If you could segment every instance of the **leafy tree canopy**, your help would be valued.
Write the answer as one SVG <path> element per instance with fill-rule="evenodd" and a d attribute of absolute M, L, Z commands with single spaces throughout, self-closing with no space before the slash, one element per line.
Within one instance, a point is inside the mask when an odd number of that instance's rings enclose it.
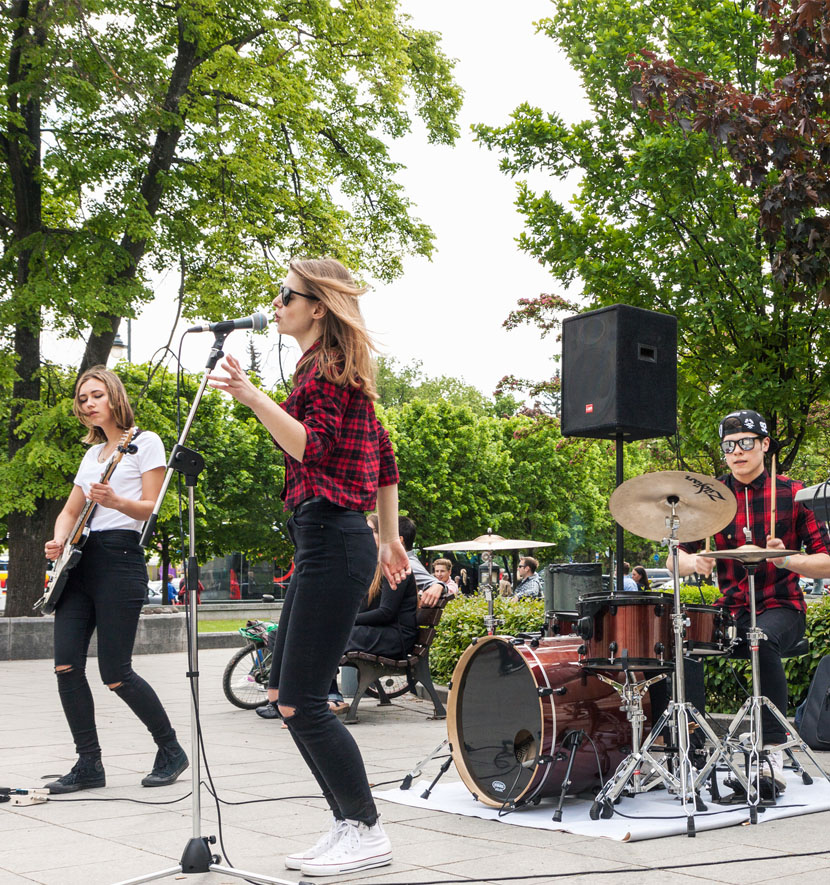
<path fill-rule="evenodd" d="M 679 414 L 684 454 L 714 473 L 720 463 L 713 426 L 720 416 L 733 408 L 752 407 L 766 414 L 784 446 L 782 461 L 785 468 L 795 460 L 800 446 L 818 432 L 814 405 L 830 397 L 830 375 L 823 354 L 830 345 L 830 315 L 814 287 L 797 301 L 772 271 L 774 253 L 760 231 L 758 190 L 736 180 L 736 162 L 725 147 L 692 130 L 661 126 L 631 102 L 631 89 L 639 77 L 628 65 L 630 54 L 647 50 L 691 69 L 706 68 L 712 78 L 732 82 L 748 94 L 766 89 L 792 69 L 791 62 L 761 51 L 770 30 L 751 0 L 577 0 L 562 0 L 540 28 L 558 43 L 580 75 L 593 112 L 592 118 L 569 126 L 558 115 L 522 104 L 505 126 L 476 126 L 480 142 L 501 155 L 501 169 L 519 179 L 517 204 L 526 221 L 519 246 L 546 265 L 563 290 L 576 290 L 569 298 L 553 293 L 519 304 L 507 323 L 533 322 L 546 331 L 556 330 L 564 313 L 622 302 L 677 315 L 679 327 Z M 553 179 L 579 181 L 571 203 L 559 201 L 548 191 L 536 192 L 520 178 L 534 170 L 548 173 Z"/>

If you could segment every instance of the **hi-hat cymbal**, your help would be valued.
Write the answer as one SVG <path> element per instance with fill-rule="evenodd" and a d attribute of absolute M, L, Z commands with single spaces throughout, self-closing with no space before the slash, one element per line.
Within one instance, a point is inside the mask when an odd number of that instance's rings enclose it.
<path fill-rule="evenodd" d="M 460 551 L 474 551 L 515 550 L 528 548 L 554 546 L 551 542 L 543 542 L 527 539 L 508 539 L 496 534 L 487 533 L 469 541 L 455 542 L 430 546 L 423 549 L 451 552 Z"/>
<path fill-rule="evenodd" d="M 666 520 L 671 514 L 671 503 L 675 501 L 675 512 L 680 523 L 676 536 L 680 542 L 699 540 L 720 531 L 733 519 L 737 509 L 737 501 L 732 491 L 715 478 L 687 471 L 662 471 L 634 477 L 617 487 L 611 496 L 609 506 L 614 519 L 627 530 L 643 538 L 659 541 L 669 536 Z"/>
<path fill-rule="evenodd" d="M 790 549 L 772 548 L 761 548 L 751 544 L 747 544 L 733 549 L 704 552 L 700 552 L 699 555 L 717 559 L 734 559 L 746 563 L 757 563 L 765 560 L 798 554 L 800 551 Z"/>

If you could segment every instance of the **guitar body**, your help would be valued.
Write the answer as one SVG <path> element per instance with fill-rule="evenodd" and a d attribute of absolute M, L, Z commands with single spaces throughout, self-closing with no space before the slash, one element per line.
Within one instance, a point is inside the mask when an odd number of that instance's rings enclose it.
<path fill-rule="evenodd" d="M 88 499 L 66 541 L 61 555 L 55 560 L 49 575 L 49 580 L 43 596 L 34 604 L 33 609 L 41 609 L 47 614 L 54 612 L 67 581 L 69 572 L 81 558 L 83 547 L 88 537 L 90 529 L 88 524 L 97 505 Z M 125 453 L 133 453 L 138 450 L 132 442 L 140 431 L 136 427 L 124 433 L 115 451 L 105 467 L 100 479 L 101 483 L 107 482 Z"/>
<path fill-rule="evenodd" d="M 79 540 L 75 543 L 66 545 L 60 557 L 55 562 L 49 576 L 49 581 L 40 604 L 44 613 L 51 614 L 55 610 L 69 576 L 69 572 L 79 561 L 90 530 L 87 526 L 84 526 Z"/>

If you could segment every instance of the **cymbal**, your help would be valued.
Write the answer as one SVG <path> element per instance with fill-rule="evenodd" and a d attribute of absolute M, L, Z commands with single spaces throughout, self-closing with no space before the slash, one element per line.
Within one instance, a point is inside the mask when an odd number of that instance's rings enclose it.
<path fill-rule="evenodd" d="M 734 559 L 746 563 L 756 563 L 764 560 L 798 554 L 798 550 L 774 548 L 761 548 L 751 544 L 747 544 L 733 549 L 729 549 L 705 552 L 699 552 L 699 555 L 717 559 Z"/>
<path fill-rule="evenodd" d="M 671 499 L 676 500 L 675 512 L 679 521 L 677 539 L 682 542 L 699 540 L 720 531 L 733 519 L 737 509 L 737 502 L 733 493 L 715 478 L 689 471 L 661 471 L 635 477 L 619 485 L 610 497 L 609 508 L 614 519 L 627 530 L 641 537 L 660 542 L 670 534 L 665 519 L 671 515 Z"/>
<path fill-rule="evenodd" d="M 480 551 L 513 550 L 528 548 L 553 546 L 552 542 L 543 542 L 527 539 L 508 539 L 496 534 L 487 533 L 469 541 L 454 542 L 426 547 L 424 549 L 450 552 L 461 551 Z"/>

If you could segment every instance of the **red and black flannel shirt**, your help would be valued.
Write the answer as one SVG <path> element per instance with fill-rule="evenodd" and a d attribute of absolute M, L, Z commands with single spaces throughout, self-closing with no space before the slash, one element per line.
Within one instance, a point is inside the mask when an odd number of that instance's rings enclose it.
<path fill-rule="evenodd" d="M 361 391 L 351 386 L 340 387 L 319 376 L 311 360 L 300 371 L 294 388 L 282 406 L 286 412 L 305 425 L 307 440 L 302 463 L 285 454 L 285 484 L 282 493 L 286 509 L 292 509 L 307 498 L 320 495 L 337 505 L 359 511 L 368 511 L 375 507 L 378 487 L 396 484 L 399 478 L 395 456 L 387 433 L 376 417 L 372 401 Z M 303 357 L 318 345 L 316 341 Z"/>
<path fill-rule="evenodd" d="M 735 519 L 713 538 L 714 549 L 733 549 L 747 543 L 743 529 L 747 524 L 747 499 L 749 506 L 749 518 L 753 544 L 764 548 L 769 533 L 771 513 L 771 478 L 766 469 L 747 486 L 730 475 L 718 478 L 735 494 L 738 505 Z M 795 493 L 803 487 L 802 483 L 780 475 L 776 479 L 776 535 L 787 549 L 801 550 L 803 546 L 809 554 L 830 552 L 830 534 L 825 523 L 820 521 L 802 504 L 795 503 Z M 806 606 L 796 572 L 776 567 L 770 560 L 759 565 L 755 575 L 757 612 L 778 606 L 806 612 Z M 717 604 L 726 606 L 735 614 L 748 609 L 748 579 L 743 565 L 735 559 L 717 561 L 718 582 L 722 595 Z M 702 542 L 680 544 L 685 552 L 694 553 L 700 550 Z"/>

